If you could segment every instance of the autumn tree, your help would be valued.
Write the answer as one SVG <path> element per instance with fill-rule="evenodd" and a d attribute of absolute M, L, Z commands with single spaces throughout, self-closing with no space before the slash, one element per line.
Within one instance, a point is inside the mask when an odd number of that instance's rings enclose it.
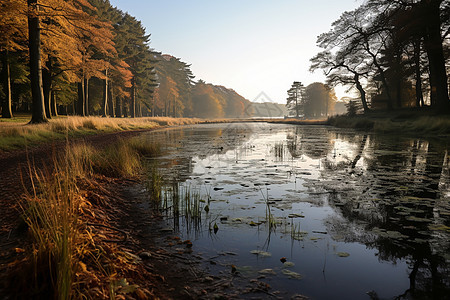
<path fill-rule="evenodd" d="M 1 96 L 0 101 L 2 113 L 2 118 L 12 118 L 12 92 L 11 63 L 12 57 L 11 52 L 16 52 L 25 50 L 24 46 L 26 38 L 24 34 L 26 31 L 26 6 L 23 1 L 15 0 L 7 0 L 2 1 L 0 13 L 0 32 L 2 37 L 0 40 L 0 48 L 1 70 L 0 75 L 1 85 Z"/>
<path fill-rule="evenodd" d="M 136 117 L 136 105 L 141 105 L 145 101 L 147 106 L 151 106 L 151 96 L 145 97 L 145 92 L 152 93 L 154 89 L 155 73 L 154 65 L 156 61 L 153 53 L 149 46 L 150 36 L 146 32 L 141 22 L 129 14 L 125 13 L 118 24 L 118 26 L 121 36 L 124 40 L 123 47 L 119 52 L 119 57 L 127 63 L 131 72 L 131 86 L 129 90 L 129 109 L 131 117 Z M 137 99 L 138 94 L 141 93 L 141 97 Z M 147 89 L 150 85 L 151 89 Z M 138 106 L 138 111 L 141 109 Z"/>
<path fill-rule="evenodd" d="M 28 8 L 28 30 L 29 36 L 28 40 L 29 48 L 30 81 L 32 98 L 32 118 L 30 123 L 40 123 L 47 122 L 44 103 L 42 85 L 41 55 L 41 32 L 38 0 L 27 0 Z"/>
<path fill-rule="evenodd" d="M 193 88 L 193 92 L 192 96 L 194 112 L 196 116 L 203 118 L 220 118 L 224 116 L 223 108 L 211 85 L 206 84 L 203 80 L 199 80 Z"/>
<path fill-rule="evenodd" d="M 178 110 L 178 114 L 182 113 L 182 107 L 179 107 L 181 103 L 179 100 L 179 95 L 177 85 L 175 81 L 171 77 L 167 76 L 162 78 L 160 84 L 158 88 L 158 96 L 159 100 L 163 102 L 163 108 L 164 116 L 172 116 L 176 117 L 181 115 L 176 115 Z"/>
<path fill-rule="evenodd" d="M 193 112 L 192 93 L 193 79 L 194 77 L 190 69 L 190 65 L 171 55 L 156 53 L 155 54 L 158 61 L 156 65 L 156 71 L 158 79 L 158 83 L 162 83 L 165 78 L 170 77 L 176 84 L 178 91 L 178 97 L 183 107 L 183 110 L 178 110 L 180 115 L 187 116 L 192 116 L 196 113 Z M 159 97 L 157 101 L 165 101 L 164 98 Z M 156 105 L 159 102 L 155 101 Z M 157 109 L 158 105 L 154 108 Z"/>

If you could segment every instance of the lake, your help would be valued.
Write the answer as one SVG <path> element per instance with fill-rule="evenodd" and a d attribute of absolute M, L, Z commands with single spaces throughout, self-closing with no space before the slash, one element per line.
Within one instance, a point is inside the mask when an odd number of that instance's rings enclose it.
<path fill-rule="evenodd" d="M 159 213 L 166 217 L 167 230 L 192 242 L 194 252 L 204 258 L 203 267 L 212 274 L 221 277 L 232 276 L 234 285 L 244 290 L 249 281 L 260 285 L 262 292 L 247 290 L 248 296 L 289 298 L 299 294 L 315 299 L 391 299 L 396 297 L 428 299 L 447 299 L 450 294 L 450 178 L 448 141 L 371 134 L 323 126 L 304 126 L 258 123 L 200 125 L 162 130 L 144 134 L 140 138 L 154 140 L 161 145 L 162 155 L 148 163 L 155 166 L 163 180 L 162 191 L 157 203 Z"/>

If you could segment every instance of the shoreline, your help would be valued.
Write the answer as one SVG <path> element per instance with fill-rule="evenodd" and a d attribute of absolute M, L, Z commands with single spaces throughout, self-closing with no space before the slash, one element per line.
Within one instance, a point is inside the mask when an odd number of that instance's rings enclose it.
<path fill-rule="evenodd" d="M 402 111 L 386 112 L 381 111 L 352 116 L 343 115 L 331 116 L 326 119 L 306 120 L 291 118 L 282 119 L 276 118 L 210 119 L 186 118 L 151 117 L 131 119 L 118 119 L 98 117 L 63 117 L 52 120 L 47 124 L 29 125 L 25 123 L 17 125 L 13 122 L 0 122 L 0 157 L 6 153 L 28 148 L 38 147 L 47 143 L 75 139 L 81 139 L 108 134 L 115 134 L 123 132 L 141 132 L 154 129 L 166 128 L 172 126 L 177 126 L 201 124 L 264 122 L 274 124 L 313 125 L 331 126 L 339 128 L 346 128 L 384 134 L 400 134 L 415 137 L 436 137 L 445 138 L 450 136 L 450 116 L 439 114 L 433 111 L 401 110 Z"/>

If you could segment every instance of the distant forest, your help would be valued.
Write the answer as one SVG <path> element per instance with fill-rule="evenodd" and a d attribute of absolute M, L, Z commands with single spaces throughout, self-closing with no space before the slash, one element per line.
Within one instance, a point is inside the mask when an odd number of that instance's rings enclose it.
<path fill-rule="evenodd" d="M 450 69 L 450 0 L 367 0 L 359 8 L 342 14 L 340 18 L 333 23 L 331 30 L 319 36 L 317 42 L 322 51 L 312 58 L 311 71 L 322 69 L 327 77 L 327 86 L 343 85 L 359 94 L 359 104 L 363 111 L 430 107 L 440 112 L 450 112 L 448 73 Z"/>
<path fill-rule="evenodd" d="M 217 118 L 222 117 L 248 117 L 251 110 L 245 108 L 251 103 L 231 89 L 206 83 L 202 81 L 194 82 L 190 65 L 175 57 L 162 54 L 149 47 L 150 36 L 140 21 L 110 4 L 108 0 L 48 0 L 44 1 L 30 0 L 2 0 L 0 4 L 0 69 L 0 94 L 2 118 L 12 118 L 15 112 L 32 112 L 32 123 L 40 123 L 60 114 L 87 116 L 94 115 L 117 117 L 159 116 Z"/>

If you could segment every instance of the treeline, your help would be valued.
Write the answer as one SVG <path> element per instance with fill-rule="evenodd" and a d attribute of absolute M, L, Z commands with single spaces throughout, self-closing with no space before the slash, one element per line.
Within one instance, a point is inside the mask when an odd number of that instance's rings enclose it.
<path fill-rule="evenodd" d="M 252 115 L 251 103 L 233 90 L 225 87 L 206 83 L 201 80 L 193 82 L 194 77 L 190 69 L 189 65 L 170 55 L 166 55 L 156 54 L 155 56 L 158 60 L 156 67 L 156 71 L 159 79 L 160 85 L 155 91 L 150 110 L 153 116 L 191 117 L 212 118 L 233 118 L 248 117 Z"/>
<path fill-rule="evenodd" d="M 201 116 L 206 117 L 243 115 L 245 99 L 230 91 L 223 93 L 219 92 L 220 87 L 211 86 L 214 91 L 207 103 L 219 101 L 219 105 L 213 108 L 194 103 L 200 96 L 203 83 L 198 86 L 193 81 L 194 77 L 188 65 L 177 58 L 159 53 L 149 47 L 150 37 L 140 21 L 110 4 L 108 0 L 48 0 L 44 1 L 32 0 L 2 0 L 0 4 L 0 61 L 0 87 L 1 113 L 3 118 L 11 118 L 16 111 L 32 111 L 32 123 L 44 122 L 60 113 L 85 116 L 94 115 L 117 117 L 162 116 Z"/>
<path fill-rule="evenodd" d="M 366 112 L 372 109 L 399 109 L 409 107 L 431 107 L 439 111 L 450 112 L 450 105 L 448 91 L 448 77 L 450 54 L 449 40 L 450 28 L 450 0 L 405 0 L 401 1 L 381 0 L 368 0 L 354 11 L 343 13 L 339 19 L 333 23 L 330 31 L 319 36 L 316 44 L 323 50 L 311 59 L 311 70 L 322 69 L 327 77 L 327 84 L 331 86 L 342 85 L 358 91 L 362 107 Z"/>

